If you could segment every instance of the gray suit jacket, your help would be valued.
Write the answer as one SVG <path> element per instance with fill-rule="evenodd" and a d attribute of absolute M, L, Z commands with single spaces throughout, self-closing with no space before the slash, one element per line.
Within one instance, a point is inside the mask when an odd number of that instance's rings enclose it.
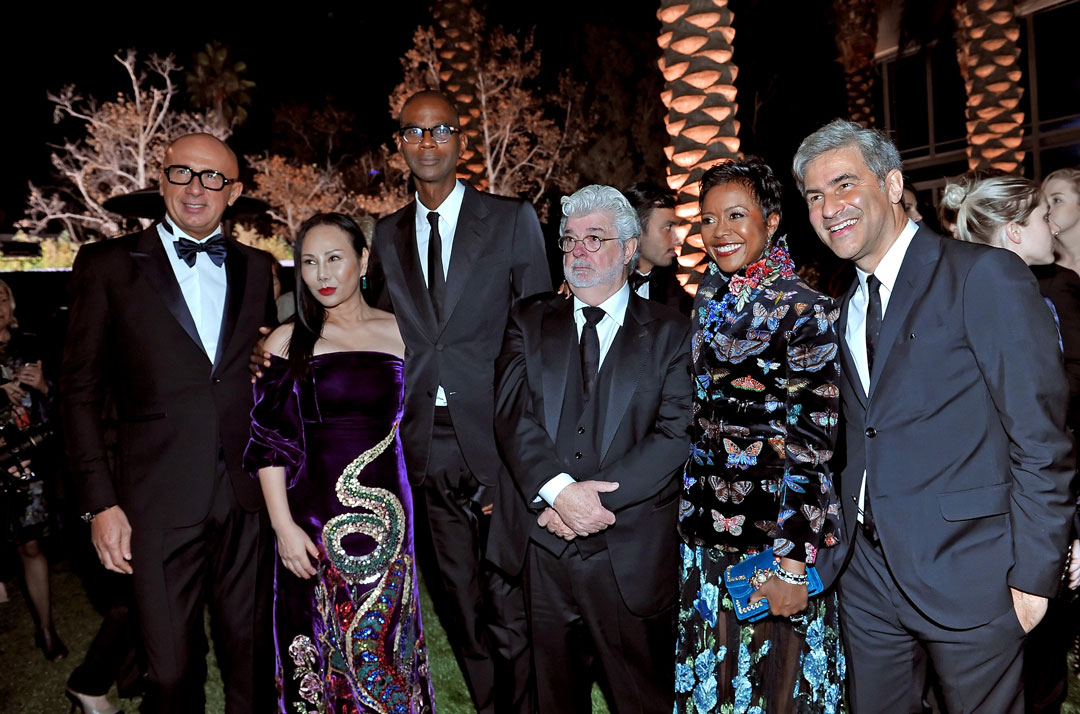
<path fill-rule="evenodd" d="M 967 628 L 985 624 L 1012 606 L 1008 587 L 1048 597 L 1056 592 L 1074 506 L 1068 488 L 1074 467 L 1071 440 L 1064 427 L 1068 391 L 1053 319 L 1026 264 L 1008 251 L 943 238 L 921 227 L 908 248 L 883 320 L 869 394 L 864 393 L 844 338 L 852 287 L 844 299 L 838 330 L 841 337 L 842 440 L 835 469 L 839 474 L 847 547 L 836 548 L 817 564 L 826 582 L 832 579 L 843 564 L 856 524 L 856 502 L 864 470 L 875 521 L 886 558 L 905 595 L 931 619 L 944 627 Z"/>

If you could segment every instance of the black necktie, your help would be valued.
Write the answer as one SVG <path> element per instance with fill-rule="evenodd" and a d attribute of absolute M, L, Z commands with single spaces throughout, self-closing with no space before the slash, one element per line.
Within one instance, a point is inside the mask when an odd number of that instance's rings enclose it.
<path fill-rule="evenodd" d="M 636 270 L 628 276 L 628 280 L 631 291 L 636 293 L 639 287 L 649 281 L 650 277 L 651 276 L 642 274 Z"/>
<path fill-rule="evenodd" d="M 430 212 L 426 215 L 430 225 L 430 231 L 427 260 L 428 264 L 428 285 L 430 298 L 437 318 L 438 318 L 445 291 L 445 281 L 442 258 L 442 243 L 439 228 L 439 214 L 435 212 Z"/>
<path fill-rule="evenodd" d="M 579 345 L 580 351 L 584 393 L 587 397 L 591 392 L 596 380 L 600 364 L 600 348 L 596 325 L 602 320 L 606 313 L 603 309 L 598 307 L 586 306 L 583 310 L 585 324 L 582 329 Z"/>
<path fill-rule="evenodd" d="M 201 243 L 182 237 L 173 242 L 177 256 L 190 267 L 194 267 L 198 253 L 203 252 L 207 254 L 216 266 L 221 267 L 225 261 L 227 250 L 226 242 L 222 234 L 218 233 Z"/>
<path fill-rule="evenodd" d="M 882 322 L 882 305 L 879 288 L 882 282 L 872 274 L 867 277 L 868 301 L 865 326 L 865 334 L 868 374 L 872 373 L 875 355 Z"/>

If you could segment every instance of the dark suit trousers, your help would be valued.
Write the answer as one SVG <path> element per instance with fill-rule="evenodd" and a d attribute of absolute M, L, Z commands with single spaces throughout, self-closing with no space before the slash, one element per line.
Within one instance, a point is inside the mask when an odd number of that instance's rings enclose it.
<path fill-rule="evenodd" d="M 492 502 L 493 494 L 486 492 L 469 470 L 446 410 L 437 408 L 431 443 L 428 472 L 422 484 L 413 491 L 424 499 L 417 509 L 417 541 L 427 540 L 423 548 L 433 552 L 439 578 L 434 580 L 431 566 L 422 562 L 439 615 L 461 666 L 477 712 L 531 712 L 530 689 L 531 663 L 523 594 L 519 579 L 509 579 L 484 561 L 483 556 L 490 517 L 481 513 L 482 506 Z"/>
<path fill-rule="evenodd" d="M 204 628 L 204 607 L 209 604 L 215 653 L 223 679 L 227 714 L 261 714 L 274 710 L 272 619 L 271 615 L 273 551 L 271 530 L 265 510 L 247 512 L 237 504 L 230 481 L 222 465 L 217 478 L 214 500 L 206 519 L 193 526 L 171 529 L 133 528 L 132 546 L 135 598 L 148 661 L 147 690 L 141 710 L 146 713 L 204 712 L 207 644 Z"/>
<path fill-rule="evenodd" d="M 841 633 L 847 650 L 848 696 L 854 714 L 898 714 L 921 713 L 928 657 L 936 673 L 948 714 L 1021 714 L 1023 710 L 1023 663 L 1024 633 L 1012 607 L 985 625 L 965 630 L 945 629 L 925 617 L 905 598 L 891 574 L 882 549 L 857 532 L 851 561 L 840 577 L 841 613 Z M 961 609 L 965 604 L 959 600 L 955 605 Z M 977 592 L 965 596 L 979 597 Z"/>
<path fill-rule="evenodd" d="M 526 557 L 526 597 L 533 642 L 539 714 L 590 714 L 592 683 L 597 674 L 613 714 L 670 714 L 674 703 L 674 638 L 673 612 L 669 609 L 651 617 L 639 617 L 628 610 L 619 591 L 607 549 L 583 559 L 572 544 L 559 557 L 531 542 Z"/>

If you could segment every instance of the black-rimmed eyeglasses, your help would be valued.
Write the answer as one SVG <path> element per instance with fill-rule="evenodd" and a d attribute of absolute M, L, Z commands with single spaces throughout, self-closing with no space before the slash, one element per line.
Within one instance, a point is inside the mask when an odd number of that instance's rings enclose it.
<path fill-rule="evenodd" d="M 597 252 L 601 249 L 603 242 L 617 240 L 616 238 L 601 238 L 592 235 L 588 235 L 583 238 L 576 238 L 569 236 L 562 236 L 557 239 L 557 245 L 560 250 L 565 253 L 570 253 L 574 251 L 577 243 L 581 243 L 588 252 Z"/>
<path fill-rule="evenodd" d="M 238 180 L 226 178 L 221 172 L 214 170 L 206 170 L 197 172 L 187 166 L 173 165 L 164 169 L 165 176 L 169 182 L 175 185 L 189 185 L 197 175 L 200 184 L 205 190 L 220 191 L 228 184 Z"/>
<path fill-rule="evenodd" d="M 424 134 L 429 133 L 434 141 L 441 144 L 446 143 L 451 140 L 454 134 L 460 132 L 459 128 L 444 124 L 440 124 L 429 128 L 424 128 L 416 126 L 410 126 L 398 128 L 398 133 L 404 142 L 410 144 L 420 144 L 423 140 Z"/>

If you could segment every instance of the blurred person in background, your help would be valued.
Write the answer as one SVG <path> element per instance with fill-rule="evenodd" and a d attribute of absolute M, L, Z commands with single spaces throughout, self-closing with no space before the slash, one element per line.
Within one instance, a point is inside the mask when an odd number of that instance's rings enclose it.
<path fill-rule="evenodd" d="M 1067 422 L 1072 430 L 1076 428 L 1078 368 L 1080 364 L 1080 335 L 1076 321 L 1080 316 L 1080 304 L 1076 287 L 1080 287 L 1078 276 L 1067 269 L 1054 265 L 1054 234 L 1058 228 L 1051 222 L 1049 201 L 1037 183 L 1019 176 L 994 176 L 982 178 L 966 174 L 946 186 L 942 204 L 956 213 L 956 237 L 960 240 L 1003 248 L 1017 254 L 1040 278 L 1040 289 L 1058 324 L 1060 339 L 1059 345 L 1064 353 L 1070 388 Z M 1067 695 L 1066 654 L 1071 639 L 1066 609 L 1061 601 L 1052 599 L 1046 618 L 1028 636 L 1025 648 L 1024 672 L 1026 712 L 1057 712 Z M 1053 290 L 1048 294 L 1047 287 L 1059 282 L 1067 288 L 1063 291 Z"/>
<path fill-rule="evenodd" d="M 7 283 L 0 281 L 0 384 L 7 398 L 0 400 L 0 440 L 0 467 L 7 471 L 0 476 L 2 483 L 3 522 L 8 541 L 15 544 L 22 564 L 25 583 L 36 625 L 35 642 L 49 661 L 56 661 L 67 655 L 68 651 L 56 632 L 52 616 L 49 565 L 41 544 L 48 531 L 49 516 L 45 480 L 50 466 L 45 454 L 26 444 L 30 436 L 39 441 L 48 431 L 50 396 L 55 396 L 43 374 L 38 341 L 35 335 L 19 331 L 15 313 L 15 298 Z"/>

